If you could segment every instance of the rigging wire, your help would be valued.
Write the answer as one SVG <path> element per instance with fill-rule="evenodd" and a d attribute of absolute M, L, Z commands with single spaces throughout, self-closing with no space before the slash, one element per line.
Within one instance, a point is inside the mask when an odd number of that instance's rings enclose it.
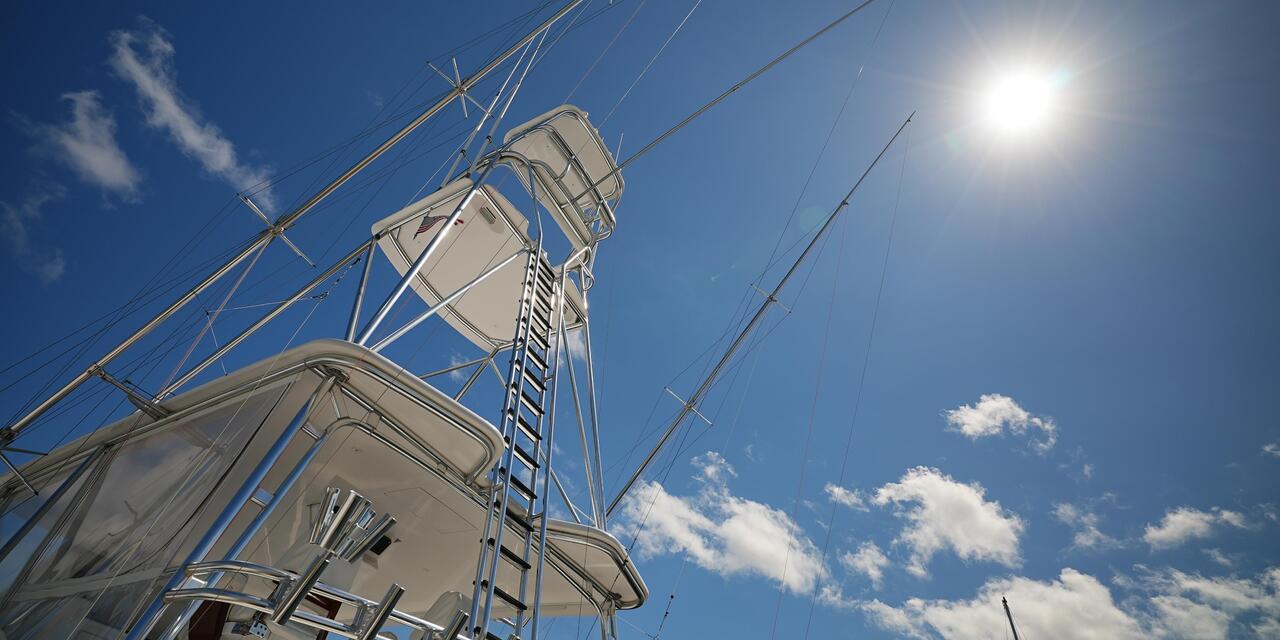
<path fill-rule="evenodd" d="M 804 485 L 819 403 L 821 396 L 835 310 L 835 304 L 839 291 L 840 278 L 847 246 L 848 225 L 846 220 L 842 219 L 842 239 L 838 246 L 821 348 L 819 352 L 815 378 L 804 440 L 797 472 L 796 492 L 791 505 L 791 521 L 797 520 L 797 509 L 803 496 Z M 770 639 L 775 638 L 785 589 L 779 588 L 771 625 Z M 793 547 L 789 539 L 784 559 L 781 581 L 785 587 Z"/>
<path fill-rule="evenodd" d="M 853 438 L 861 406 L 865 384 L 885 286 L 892 247 L 899 215 L 902 188 L 908 156 L 910 151 L 911 134 L 909 131 L 904 147 L 898 182 L 890 224 L 870 324 L 857 384 L 849 426 L 837 483 L 843 485 L 853 442 Z M 822 549 L 821 562 L 825 565 L 828 555 L 837 505 L 833 503 L 827 521 L 826 532 Z M 806 623 L 804 638 L 809 638 L 819 587 L 815 582 L 814 590 L 810 599 L 808 615 Z"/>
<path fill-rule="evenodd" d="M 739 81 L 649 142 L 638 151 L 630 156 L 606 175 L 596 180 L 584 190 L 584 194 L 617 175 L 624 168 L 656 147 L 668 138 L 748 84 L 767 72 L 795 53 L 854 15 L 873 2 L 875 0 L 866 0 L 823 27 Z"/>
<path fill-rule="evenodd" d="M 646 74 L 676 36 L 683 28 L 693 14 L 701 4 L 703 0 L 695 0 L 689 11 L 643 68 L 606 115 L 599 125 L 601 127 L 610 120 L 618 108 L 629 96 L 632 91 Z"/>
<path fill-rule="evenodd" d="M 778 256 L 778 250 L 797 213 L 836 131 L 864 72 L 866 64 L 862 63 L 859 67 L 850 85 L 849 89 L 806 178 L 801 190 L 783 227 L 783 232 L 779 235 L 762 271 L 755 281 L 761 283 L 769 270 L 782 258 Z M 884 26 L 893 7 L 894 0 L 891 0 L 868 47 L 868 57 L 874 52 Z M 804 233 L 792 246 L 788 248 L 787 254 L 798 245 L 808 234 Z"/>
<path fill-rule="evenodd" d="M 562 102 L 567 104 L 588 77 L 591 76 L 599 64 L 612 48 L 619 38 L 630 26 L 639 13 L 647 4 L 647 0 L 641 0 L 636 8 L 630 15 L 599 54 L 594 61 L 587 69 L 568 93 Z"/>

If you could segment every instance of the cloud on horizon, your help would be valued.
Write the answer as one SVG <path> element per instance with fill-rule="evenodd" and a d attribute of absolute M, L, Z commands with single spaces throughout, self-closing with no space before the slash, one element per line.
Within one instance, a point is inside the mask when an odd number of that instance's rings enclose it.
<path fill-rule="evenodd" d="M 1280 626 L 1280 568 L 1270 568 L 1252 578 L 1209 578 L 1172 569 L 1153 571 L 1138 567 L 1144 575 L 1137 579 L 1120 576 L 1114 585 L 1133 594 L 1116 600 L 1110 588 L 1094 577 L 1066 566 L 1056 579 L 1041 581 L 1023 577 L 992 578 L 982 585 L 973 599 L 910 599 L 896 607 L 876 600 L 852 603 L 877 626 L 906 637 L 925 639 L 941 637 L 951 640 L 983 640 L 1008 627 L 1000 601 L 1007 596 L 1020 632 L 1027 637 L 1056 638 L 1060 640 L 1175 638 L 1225 638 L 1244 630 L 1263 638 L 1274 637 Z"/>

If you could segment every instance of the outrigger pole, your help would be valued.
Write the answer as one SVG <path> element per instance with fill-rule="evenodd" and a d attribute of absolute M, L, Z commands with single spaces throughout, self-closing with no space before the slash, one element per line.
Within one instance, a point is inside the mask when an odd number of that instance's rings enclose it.
<path fill-rule="evenodd" d="M 262 250 L 323 200 L 392 147 L 456 99 L 463 97 L 484 77 L 581 3 L 583 0 L 570 0 L 561 9 L 473 74 L 461 80 L 443 97 L 293 211 L 280 217 L 268 228 L 259 233 L 247 246 L 144 325 L 14 423 L 0 430 L 0 450 L 15 439 L 37 419 L 86 381 L 104 371 L 105 366 L 250 256 Z"/>
<path fill-rule="evenodd" d="M 757 309 L 751 319 L 729 346 L 715 366 L 687 400 L 679 412 L 673 419 L 651 451 L 614 498 L 606 511 L 606 516 L 610 516 L 632 487 L 691 413 L 697 414 L 697 404 L 716 382 L 720 374 L 762 319 L 771 305 L 778 302 L 778 295 L 819 242 L 843 210 L 847 208 L 851 197 L 913 119 L 915 112 L 913 111 L 894 134 L 849 190 L 789 269 Z"/>
<path fill-rule="evenodd" d="M 1014 640 L 1020 640 L 1020 638 L 1012 617 L 1011 610 L 1006 598 L 1002 596 L 1002 604 L 1010 625 L 1013 635 Z"/>

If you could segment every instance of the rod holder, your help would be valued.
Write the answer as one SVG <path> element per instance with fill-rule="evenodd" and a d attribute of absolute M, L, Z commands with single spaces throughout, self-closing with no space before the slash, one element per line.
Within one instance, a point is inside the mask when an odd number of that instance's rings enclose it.
<path fill-rule="evenodd" d="M 387 513 L 375 521 L 376 513 L 370 501 L 354 491 L 348 491 L 346 498 L 342 499 L 342 489 L 328 486 L 320 506 L 320 512 L 313 522 L 309 542 L 324 549 L 326 554 L 338 557 L 348 562 L 353 562 L 376 544 L 396 523 L 396 519 Z"/>
<path fill-rule="evenodd" d="M 332 557 L 327 551 L 315 558 L 290 586 L 280 599 L 278 604 L 271 616 L 272 621 L 281 625 L 287 624 L 306 597 L 318 581 L 321 575 L 330 563 Z"/>
<path fill-rule="evenodd" d="M 398 584 L 392 583 L 381 602 L 373 612 L 367 625 L 359 633 L 355 640 L 376 640 L 378 632 L 389 618 L 406 590 Z"/>
<path fill-rule="evenodd" d="M 467 623 L 469 618 L 468 612 L 463 610 L 458 610 L 453 617 L 450 622 L 441 633 L 440 640 L 455 640 L 461 634 Z"/>

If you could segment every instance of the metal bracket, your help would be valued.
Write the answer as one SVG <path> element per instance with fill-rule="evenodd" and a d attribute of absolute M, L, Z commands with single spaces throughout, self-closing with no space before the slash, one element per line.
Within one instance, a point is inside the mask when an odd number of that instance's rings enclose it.
<path fill-rule="evenodd" d="M 709 426 L 713 425 L 712 421 L 699 412 L 695 404 L 687 402 L 668 387 L 664 387 L 664 390 L 678 401 L 693 414 L 705 422 Z"/>
<path fill-rule="evenodd" d="M 295 254 L 306 262 L 312 267 L 317 265 L 308 257 L 284 234 L 284 228 L 274 224 L 246 194 L 238 193 L 237 195 L 242 202 L 256 215 L 265 223 L 272 234 L 280 238 Z"/>
<path fill-rule="evenodd" d="M 451 59 L 454 75 L 451 76 L 441 70 L 428 60 L 427 65 L 443 79 L 453 88 L 459 91 L 459 95 L 464 99 L 460 101 L 465 119 L 469 117 L 466 104 L 468 100 L 487 115 L 488 111 L 486 107 L 477 101 L 463 88 L 458 65 L 455 57 Z"/>
<path fill-rule="evenodd" d="M 785 310 L 787 314 L 791 314 L 791 309 L 779 301 L 777 297 L 761 289 L 754 284 L 748 285 L 757 292 L 765 297 L 768 303 L 775 304 Z"/>
<path fill-rule="evenodd" d="M 132 387 L 109 374 L 103 368 L 99 368 L 94 372 L 103 380 L 122 391 L 130 402 L 138 409 L 155 420 L 159 420 L 168 416 L 172 413 L 165 409 L 148 397 L 140 393 Z"/>
<path fill-rule="evenodd" d="M 17 467 L 3 452 L 10 449 L 0 448 L 0 459 L 6 467 L 8 467 L 15 477 L 34 495 L 39 495 L 38 492 L 30 483 Z"/>

